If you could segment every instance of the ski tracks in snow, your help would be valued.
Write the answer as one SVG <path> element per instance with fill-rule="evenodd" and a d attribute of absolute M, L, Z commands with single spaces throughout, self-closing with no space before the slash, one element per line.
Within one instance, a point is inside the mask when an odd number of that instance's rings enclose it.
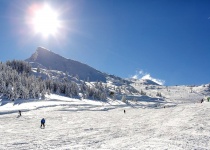
<path fill-rule="evenodd" d="M 16 149 L 95 149 L 111 149 L 115 150 L 128 149 L 168 149 L 185 150 L 196 149 L 205 150 L 210 149 L 210 118 L 209 114 L 210 108 L 210 103 L 185 104 L 180 104 L 175 107 L 171 107 L 159 109 L 140 109 L 126 107 L 111 109 L 107 109 L 107 111 L 95 111 L 79 109 L 76 111 L 68 110 L 66 106 L 45 108 L 24 112 L 21 117 L 17 118 L 17 114 L 10 114 L 0 115 L 0 135 L 2 136 L 0 145 L 0 149 L 5 149 L 9 150 Z M 42 118 L 46 118 L 46 125 L 45 129 L 40 129 L 40 121 Z M 122 112 L 125 108 L 127 113 Z M 59 111 L 63 109 L 66 111 Z"/>

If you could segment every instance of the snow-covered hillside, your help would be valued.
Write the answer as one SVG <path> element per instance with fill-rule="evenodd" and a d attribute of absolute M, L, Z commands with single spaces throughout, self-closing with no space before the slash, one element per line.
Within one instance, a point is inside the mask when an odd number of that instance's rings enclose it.
<path fill-rule="evenodd" d="M 201 99 L 205 99 L 208 97 L 210 97 L 210 89 L 209 84 L 198 86 L 188 86 L 184 85 L 178 86 L 165 86 L 150 84 L 151 85 L 145 84 L 143 84 L 142 81 L 138 81 L 131 84 L 133 87 L 139 91 L 143 91 L 147 94 L 146 95 L 153 97 L 159 97 L 163 99 L 167 102 L 182 103 L 192 103 L 200 101 Z"/>
<path fill-rule="evenodd" d="M 0 108 L 0 134 L 1 136 L 0 149 L 5 149 L 9 150 L 18 149 L 95 149 L 155 149 L 164 150 L 162 149 L 184 150 L 189 150 L 194 149 L 205 150 L 210 149 L 210 118 L 209 113 L 210 107 L 210 103 L 206 101 L 203 103 L 185 103 L 179 104 L 174 107 L 169 107 L 165 108 L 159 107 L 142 107 L 141 102 L 132 102 L 128 105 L 117 100 L 106 103 L 97 101 L 73 99 L 54 95 L 51 95 L 48 100 L 24 102 L 20 100 L 15 102 L 6 103 L 3 99 Z M 46 125 L 45 129 L 40 129 L 40 121 L 42 118 L 46 118 Z M 18 110 L 22 110 L 22 116 L 18 118 Z M 123 113 L 125 109 L 127 113 Z"/>

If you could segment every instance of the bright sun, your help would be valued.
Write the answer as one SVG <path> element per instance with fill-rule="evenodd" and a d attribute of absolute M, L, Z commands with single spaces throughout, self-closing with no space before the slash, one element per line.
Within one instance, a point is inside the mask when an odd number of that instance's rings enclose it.
<path fill-rule="evenodd" d="M 41 7 L 37 8 L 34 10 L 31 22 L 36 33 L 40 33 L 45 37 L 47 37 L 51 35 L 55 35 L 60 27 L 60 22 L 58 18 L 58 13 L 52 9 L 49 5 L 46 4 Z"/>

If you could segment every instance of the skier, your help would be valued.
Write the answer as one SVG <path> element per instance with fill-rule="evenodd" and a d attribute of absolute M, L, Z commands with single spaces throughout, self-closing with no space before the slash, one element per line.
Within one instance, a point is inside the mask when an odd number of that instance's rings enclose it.
<path fill-rule="evenodd" d="M 41 124 L 40 128 L 43 128 L 41 127 L 45 128 L 45 119 L 43 118 L 42 117 Z"/>
<path fill-rule="evenodd" d="M 125 109 L 124 111 L 124 115 L 126 113 Z"/>
<path fill-rule="evenodd" d="M 201 102 L 202 104 L 204 100 L 202 98 Z"/>
<path fill-rule="evenodd" d="M 21 116 L 21 111 L 19 109 L 19 116 Z"/>

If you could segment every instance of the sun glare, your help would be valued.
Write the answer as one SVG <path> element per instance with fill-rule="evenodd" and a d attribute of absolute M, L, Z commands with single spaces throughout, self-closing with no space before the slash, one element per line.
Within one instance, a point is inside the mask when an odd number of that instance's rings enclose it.
<path fill-rule="evenodd" d="M 55 35 L 57 33 L 60 26 L 60 22 L 58 18 L 58 13 L 52 9 L 49 5 L 46 4 L 41 7 L 39 7 L 34 10 L 31 22 L 33 26 L 35 32 L 38 33 L 42 34 L 45 37 L 47 37 L 51 35 Z"/>

